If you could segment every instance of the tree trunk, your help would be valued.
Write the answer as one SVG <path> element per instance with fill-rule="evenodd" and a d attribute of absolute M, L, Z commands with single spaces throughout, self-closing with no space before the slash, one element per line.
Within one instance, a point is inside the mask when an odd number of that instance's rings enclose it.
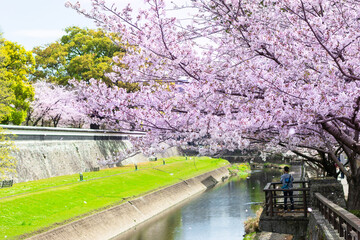
<path fill-rule="evenodd" d="M 91 123 L 90 125 L 90 129 L 100 129 L 100 125 Z"/>
<path fill-rule="evenodd" d="M 349 181 L 349 188 L 347 206 L 348 210 L 360 210 L 360 181 L 358 178 L 356 181 L 352 180 L 353 181 Z"/>
<path fill-rule="evenodd" d="M 324 169 L 327 174 L 328 177 L 335 177 L 335 179 L 337 175 L 336 172 L 336 168 L 334 164 L 331 160 L 326 158 L 325 156 L 323 159 L 322 157 L 322 164 Z"/>

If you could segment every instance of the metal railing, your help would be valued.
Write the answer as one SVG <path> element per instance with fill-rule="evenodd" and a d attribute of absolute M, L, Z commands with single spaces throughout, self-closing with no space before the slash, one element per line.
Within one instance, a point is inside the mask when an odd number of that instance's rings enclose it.
<path fill-rule="evenodd" d="M 13 180 L 4 180 L 0 182 L 0 188 L 11 187 L 13 186 Z"/>
<path fill-rule="evenodd" d="M 2 125 L 0 125 L 0 128 L 6 130 L 5 134 L 14 136 L 12 140 L 15 141 L 33 141 L 56 140 L 116 140 L 127 140 L 129 136 L 136 137 L 141 137 L 145 135 L 145 132 L 131 131 L 124 131 L 102 130 L 89 129 L 69 128 L 42 127 L 28 126 Z"/>
<path fill-rule="evenodd" d="M 345 240 L 360 240 L 360 219 L 351 213 L 342 208 L 326 198 L 319 193 L 315 193 L 315 204 L 321 213 L 328 221 L 334 228 L 339 233 L 340 237 L 344 237 Z"/>
<path fill-rule="evenodd" d="M 308 181 L 294 181 L 293 184 L 294 186 L 298 185 L 298 187 L 290 189 L 281 189 L 282 183 L 280 182 L 271 182 L 266 185 L 264 189 L 265 195 L 265 211 L 267 216 L 273 216 L 279 214 L 285 212 L 280 210 L 283 209 L 285 195 L 284 197 L 283 192 L 293 191 L 294 207 L 296 212 L 302 212 L 306 218 L 308 214 L 308 210 L 309 194 L 310 189 L 308 186 Z M 287 196 L 289 205 L 290 203 L 289 196 Z"/>

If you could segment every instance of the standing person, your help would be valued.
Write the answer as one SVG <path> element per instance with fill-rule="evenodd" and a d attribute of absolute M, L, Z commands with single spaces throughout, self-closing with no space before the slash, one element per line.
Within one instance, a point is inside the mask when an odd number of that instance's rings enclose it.
<path fill-rule="evenodd" d="M 280 182 L 282 183 L 282 187 L 281 188 L 285 190 L 286 189 L 292 189 L 293 187 L 293 183 L 294 179 L 289 172 L 289 168 L 290 167 L 286 166 L 284 168 L 284 173 L 281 177 Z M 293 195 L 293 191 L 283 191 L 284 193 L 284 210 L 287 210 L 287 200 L 288 196 L 290 198 L 291 206 L 291 210 L 294 210 L 294 204 Z"/>
<path fill-rule="evenodd" d="M 344 166 L 346 162 L 343 154 L 340 154 L 339 160 L 342 165 Z M 341 179 L 344 179 L 344 174 L 340 169 L 341 172 L 340 173 Z"/>

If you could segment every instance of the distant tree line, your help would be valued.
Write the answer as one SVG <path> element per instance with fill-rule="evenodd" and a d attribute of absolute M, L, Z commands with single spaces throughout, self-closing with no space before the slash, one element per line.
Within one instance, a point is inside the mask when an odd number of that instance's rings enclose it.
<path fill-rule="evenodd" d="M 109 34 L 100 29 L 96 30 L 72 26 L 65 29 L 65 34 L 55 42 L 36 47 L 32 51 L 28 51 L 19 44 L 7 40 L 0 36 L 0 124 L 6 124 L 42 126 L 57 126 L 82 127 L 86 124 L 91 124 L 91 118 L 96 117 L 96 112 L 88 115 L 83 111 L 80 102 L 87 99 L 78 99 L 76 92 L 71 81 L 81 81 L 89 82 L 91 78 L 102 82 L 109 86 L 117 86 L 134 92 L 138 85 L 120 82 L 112 82 L 108 76 L 115 64 L 113 58 L 121 59 L 125 53 L 125 48 L 122 48 L 121 37 L 115 34 Z M 117 64 L 118 67 L 126 67 L 121 64 Z M 97 129 L 100 126 L 92 124 Z"/>

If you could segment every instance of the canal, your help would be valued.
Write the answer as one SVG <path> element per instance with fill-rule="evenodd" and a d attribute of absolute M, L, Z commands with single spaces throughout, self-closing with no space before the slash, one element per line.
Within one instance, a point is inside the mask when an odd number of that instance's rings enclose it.
<path fill-rule="evenodd" d="M 235 177 L 191 199 L 180 205 L 169 210 L 115 238 L 115 240 L 197 240 L 242 239 L 245 233 L 244 226 L 244 221 L 249 217 L 254 217 L 264 198 L 264 194 L 262 190 L 265 186 L 267 182 L 271 182 L 275 178 L 279 179 L 281 173 L 279 170 L 268 169 L 253 171 L 247 179 L 243 179 Z"/>

